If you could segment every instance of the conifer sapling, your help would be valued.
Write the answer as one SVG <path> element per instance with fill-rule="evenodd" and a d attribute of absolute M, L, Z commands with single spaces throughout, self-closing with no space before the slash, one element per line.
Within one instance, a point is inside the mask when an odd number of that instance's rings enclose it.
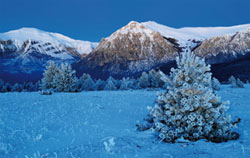
<path fill-rule="evenodd" d="M 217 96 L 211 87 L 211 80 L 210 65 L 206 65 L 204 59 L 197 57 L 192 52 L 182 53 L 181 58 L 177 57 L 176 60 L 177 64 L 177 68 L 172 68 L 169 77 L 164 76 L 163 80 L 168 83 L 167 89 L 166 93 L 159 94 L 154 107 L 149 108 L 152 125 L 151 129 L 155 131 L 160 139 L 167 142 L 175 142 L 179 137 L 193 141 L 201 139 L 206 139 L 215 142 L 220 142 L 232 139 L 237 139 L 239 135 L 231 130 L 236 126 L 236 122 L 231 122 L 231 116 L 226 113 L 228 107 L 226 106 L 227 102 L 222 102 L 219 96 Z"/>

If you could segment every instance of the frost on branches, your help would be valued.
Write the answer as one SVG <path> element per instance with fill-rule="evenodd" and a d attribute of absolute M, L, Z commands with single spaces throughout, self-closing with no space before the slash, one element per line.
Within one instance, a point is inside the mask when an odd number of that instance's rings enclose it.
<path fill-rule="evenodd" d="M 164 93 L 159 95 L 157 99 L 154 107 L 150 108 L 149 107 L 152 126 L 151 129 L 157 132 L 160 139 L 166 142 L 174 142 L 178 139 L 186 139 L 191 141 L 195 141 L 201 139 L 206 139 L 215 142 L 221 142 L 239 138 L 238 134 L 231 131 L 239 120 L 235 122 L 231 122 L 231 116 L 226 113 L 228 107 L 226 106 L 227 102 L 222 102 L 219 96 L 217 96 L 211 87 L 212 79 L 211 81 L 210 65 L 206 65 L 205 61 L 190 52 L 183 54 L 181 58 L 177 57 L 176 61 L 177 63 L 177 68 L 172 68 L 171 70 L 170 77 L 163 79 L 168 82 L 167 91 Z"/>

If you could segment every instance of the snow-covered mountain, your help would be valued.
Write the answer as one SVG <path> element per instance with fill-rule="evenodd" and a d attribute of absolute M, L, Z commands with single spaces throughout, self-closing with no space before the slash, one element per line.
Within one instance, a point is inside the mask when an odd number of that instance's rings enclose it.
<path fill-rule="evenodd" d="M 32 73 L 38 70 L 43 71 L 44 67 L 49 60 L 53 60 L 58 63 L 67 61 L 73 63 L 73 67 L 77 70 L 78 76 L 85 72 L 97 77 L 107 76 L 111 74 L 119 76 L 140 74 L 140 72 L 149 70 L 153 68 L 161 68 L 167 72 L 173 66 L 175 57 L 184 51 L 191 50 L 197 55 L 205 58 L 208 63 L 212 64 L 212 70 L 214 74 L 217 74 L 219 79 L 225 80 L 231 75 L 247 79 L 247 74 L 250 74 L 250 40 L 250 24 L 240 25 L 228 27 L 186 27 L 177 29 L 162 25 L 152 21 L 139 23 L 140 22 L 131 21 L 125 26 L 117 30 L 108 37 L 102 39 L 99 44 L 85 41 L 75 40 L 57 33 L 51 33 L 32 28 L 25 28 L 0 34 L 0 78 L 6 76 L 5 72 L 10 73 Z M 240 74 L 238 70 L 244 70 L 244 74 Z"/>
<path fill-rule="evenodd" d="M 119 74 L 131 74 L 159 67 L 173 61 L 176 55 L 187 50 L 192 50 L 199 56 L 204 57 L 211 64 L 217 64 L 237 60 L 238 56 L 245 55 L 250 52 L 250 24 L 240 25 L 228 27 L 186 27 L 177 29 L 162 25 L 152 21 L 140 23 L 138 22 L 132 21 L 106 38 L 102 39 L 98 46 L 88 55 L 82 61 L 78 62 L 75 66 L 78 70 L 83 71 L 96 72 L 88 69 L 94 69 L 106 73 L 110 73 L 114 75 Z"/>
<path fill-rule="evenodd" d="M 227 27 L 189 27 L 177 28 L 173 28 L 151 21 L 147 21 L 149 22 L 143 22 L 142 25 L 151 30 L 153 30 L 159 32 L 162 36 L 169 37 L 176 39 L 181 46 L 186 46 L 189 42 L 190 41 L 194 40 L 199 41 L 201 41 L 215 37 L 226 35 L 233 35 L 238 32 L 244 31 L 250 28 L 250 24 L 239 25 Z"/>
<path fill-rule="evenodd" d="M 90 53 L 97 45 L 98 43 L 91 42 L 85 41 L 75 40 L 60 34 L 56 33 L 46 32 L 38 29 L 32 28 L 20 28 L 22 29 L 7 32 L 5 33 L 0 33 L 0 67 L 1 69 L 0 74 L 0 78 L 6 78 L 7 74 L 21 74 L 19 73 L 27 74 L 31 74 L 38 72 L 42 72 L 48 61 L 52 60 L 59 63 L 62 62 L 67 62 L 71 63 Z"/>
<path fill-rule="evenodd" d="M 122 74 L 135 73 L 146 70 L 166 62 L 176 56 L 179 50 L 171 41 L 164 39 L 160 33 L 149 29 L 145 28 L 143 24 L 133 21 L 115 32 L 108 37 L 101 40 L 99 44 L 84 60 L 79 62 L 76 67 L 80 70 L 86 68 L 85 66 L 92 69 L 100 69 L 105 72 L 110 72 L 113 74 Z"/>
<path fill-rule="evenodd" d="M 70 59 L 74 58 L 72 56 L 87 54 L 91 52 L 97 45 L 99 43 L 94 43 L 86 41 L 76 40 L 70 38 L 61 34 L 57 33 L 46 32 L 44 31 L 33 28 L 20 28 L 22 29 L 7 32 L 5 33 L 0 33 L 0 41 L 1 39 L 0 48 L 0 52 L 2 52 L 11 46 L 11 49 L 13 49 L 16 51 L 22 51 L 22 53 L 26 55 L 33 51 L 30 50 L 38 51 L 36 52 L 44 54 L 51 56 L 52 57 L 63 59 Z M 10 41 L 8 45 L 8 42 L 4 44 L 4 41 Z"/>

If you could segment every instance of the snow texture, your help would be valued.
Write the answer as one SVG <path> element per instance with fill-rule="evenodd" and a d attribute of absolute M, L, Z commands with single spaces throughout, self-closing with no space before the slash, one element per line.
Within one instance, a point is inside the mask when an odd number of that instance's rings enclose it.
<path fill-rule="evenodd" d="M 29 41 L 35 41 L 44 42 L 45 44 L 48 42 L 52 44 L 53 45 L 57 46 L 57 48 L 60 48 L 60 44 L 61 46 L 74 48 L 81 54 L 87 54 L 91 52 L 91 51 L 99 44 L 95 42 L 83 41 L 79 40 L 75 40 L 61 34 L 57 33 L 46 32 L 35 28 L 22 28 L 20 29 L 11 31 L 4 33 L 0 33 L 0 40 L 5 40 L 3 41 L 11 40 L 19 47 L 21 47 L 24 42 L 28 40 Z"/>
<path fill-rule="evenodd" d="M 192 39 L 198 40 L 202 40 L 214 37 L 225 35 L 235 34 L 237 32 L 245 31 L 250 28 L 250 24 L 239 25 L 227 27 L 191 27 L 177 28 L 173 28 L 151 21 L 146 22 L 140 23 L 143 25 L 148 29 L 155 31 L 160 32 L 160 34 L 166 37 L 169 37 L 174 38 L 178 40 L 179 44 L 184 45 L 189 41 L 187 40 L 194 40 Z"/>
<path fill-rule="evenodd" d="M 180 143 L 170 144 L 161 142 L 155 138 L 154 134 L 149 131 L 139 132 L 136 129 L 135 122 L 141 120 L 147 112 L 146 107 L 152 104 L 156 98 L 156 94 L 160 91 L 144 91 L 140 90 L 134 91 L 107 91 L 72 93 L 55 93 L 51 95 L 41 95 L 37 92 L 7 93 L 0 93 L 0 152 L 1 158 L 35 158 L 39 157 L 56 158 L 81 158 L 85 157 L 98 158 L 134 158 L 164 157 L 168 158 L 175 157 L 179 158 L 186 157 L 215 157 L 236 157 L 247 158 L 250 154 L 250 117 L 249 119 L 250 111 L 250 85 L 245 85 L 245 88 L 230 88 L 230 85 L 222 85 L 221 90 L 217 93 L 225 100 L 231 100 L 231 105 L 228 111 L 231 115 L 242 119 L 237 130 L 240 134 L 239 140 L 222 143 L 213 143 L 202 140 L 195 142 L 186 142 L 179 139 Z"/>

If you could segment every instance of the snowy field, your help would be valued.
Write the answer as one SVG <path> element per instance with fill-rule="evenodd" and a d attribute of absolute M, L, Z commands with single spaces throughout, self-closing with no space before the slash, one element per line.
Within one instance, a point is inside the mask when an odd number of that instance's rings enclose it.
<path fill-rule="evenodd" d="M 144 91 L 140 90 L 132 91 L 104 91 L 92 92 L 70 93 L 56 93 L 50 96 L 41 95 L 37 92 L 11 93 L 0 93 L 0 158 L 102 158 L 128 158 L 139 157 L 143 158 L 184 157 L 221 157 L 234 158 L 238 157 L 242 158 L 246 157 L 250 157 L 250 85 L 245 85 L 246 88 L 231 88 L 225 84 L 218 93 L 222 98 L 222 100 L 230 100 L 231 104 L 228 112 L 231 114 L 233 119 L 240 117 L 241 121 L 236 131 L 240 133 L 240 139 L 236 141 L 231 141 L 219 144 L 208 142 L 201 140 L 197 142 L 193 142 L 169 144 L 158 141 L 150 131 L 140 132 L 136 130 L 136 122 L 142 120 L 148 112 L 146 106 L 152 106 L 158 92 L 160 91 Z"/>

